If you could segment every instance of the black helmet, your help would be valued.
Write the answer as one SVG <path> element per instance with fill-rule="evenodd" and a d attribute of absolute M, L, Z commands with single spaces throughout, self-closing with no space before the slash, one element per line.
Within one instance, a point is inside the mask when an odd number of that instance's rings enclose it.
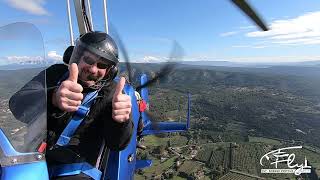
<path fill-rule="evenodd" d="M 112 38 L 106 33 L 104 32 L 95 31 L 93 32 L 89 32 L 83 35 L 78 39 L 77 38 L 76 44 L 74 48 L 70 47 L 67 49 L 64 55 L 64 62 L 67 62 L 68 54 L 72 53 L 71 57 L 69 61 L 69 64 L 74 63 L 79 64 L 79 62 L 85 51 L 88 51 L 102 58 L 99 59 L 109 64 L 113 64 L 112 68 L 109 70 L 108 74 L 106 74 L 104 78 L 98 82 L 95 83 L 97 84 L 90 87 L 90 88 L 94 89 L 98 89 L 101 87 L 106 85 L 113 80 L 116 76 L 118 72 L 118 67 L 117 67 L 119 63 L 118 53 L 118 49 L 116 44 Z"/>
<path fill-rule="evenodd" d="M 106 63 L 111 63 L 116 66 L 119 62 L 118 49 L 116 44 L 112 38 L 106 33 L 104 32 L 95 31 L 93 32 L 89 32 L 81 36 L 76 42 L 76 44 L 71 57 L 70 60 L 69 64 L 74 63 L 79 63 L 79 61 L 85 50 L 89 51 L 94 54 L 100 56 L 98 57 L 102 57 L 102 60 L 109 61 Z"/>

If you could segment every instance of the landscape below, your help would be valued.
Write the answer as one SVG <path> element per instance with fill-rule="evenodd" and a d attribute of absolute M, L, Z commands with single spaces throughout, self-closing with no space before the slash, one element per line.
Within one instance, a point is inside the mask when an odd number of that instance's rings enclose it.
<path fill-rule="evenodd" d="M 147 146 L 146 150 L 138 149 L 138 159 L 153 159 L 153 166 L 136 172 L 136 179 L 235 179 L 258 179 L 262 178 L 273 179 L 295 179 L 299 177 L 292 174 L 261 174 L 261 169 L 275 168 L 273 165 L 260 166 L 260 160 L 263 155 L 275 149 L 300 145 L 304 148 L 290 152 L 296 155 L 295 162 L 302 164 L 306 158 L 312 167 L 312 173 L 299 175 L 305 179 L 318 179 L 320 172 L 320 66 L 315 66 L 307 73 L 304 66 L 290 66 L 261 68 L 255 67 L 245 68 L 214 66 L 184 65 L 180 64 L 167 78 L 163 79 L 150 88 L 150 111 L 157 115 L 155 121 L 185 121 L 187 108 L 187 93 L 191 93 L 191 129 L 187 132 L 144 137 L 141 143 Z M 26 82 L 21 74 L 34 72 L 40 69 L 31 69 L 25 70 L 0 70 L 0 127 L 10 129 L 13 123 L 8 123 L 8 98 L 13 92 L 7 89 L 16 89 L 20 87 L 12 83 Z M 158 64 L 132 64 L 132 70 L 135 81 L 132 83 L 137 86 L 139 74 L 145 73 L 150 77 L 154 76 L 160 68 Z M 278 168 L 289 168 L 283 162 Z M 19 126 L 19 122 L 13 122 L 14 126 Z"/>

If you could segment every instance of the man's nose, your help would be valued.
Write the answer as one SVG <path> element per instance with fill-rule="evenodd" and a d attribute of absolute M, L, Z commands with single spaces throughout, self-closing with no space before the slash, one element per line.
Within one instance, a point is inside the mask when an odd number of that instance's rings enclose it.
<path fill-rule="evenodd" d="M 97 73 L 98 70 L 96 62 L 95 64 L 91 65 L 89 69 L 90 72 L 94 74 Z"/>

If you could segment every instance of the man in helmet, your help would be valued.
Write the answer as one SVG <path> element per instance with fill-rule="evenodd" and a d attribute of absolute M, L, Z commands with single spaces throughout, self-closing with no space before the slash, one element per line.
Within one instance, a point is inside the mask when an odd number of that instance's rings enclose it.
<path fill-rule="evenodd" d="M 102 170 L 106 164 L 104 160 L 107 155 L 107 149 L 116 150 L 123 150 L 128 144 L 131 137 L 133 127 L 133 123 L 130 119 L 131 109 L 131 101 L 129 96 L 122 93 L 125 82 L 123 76 L 117 84 L 113 80 L 117 73 L 117 68 L 119 63 L 117 46 L 110 36 L 102 32 L 88 32 L 78 39 L 72 53 L 69 64 L 69 68 L 62 64 L 56 64 L 46 69 L 45 73 L 48 90 L 47 95 L 47 114 L 48 118 L 47 125 L 48 132 L 47 137 L 47 146 L 46 157 L 49 167 L 58 167 L 66 170 L 70 169 L 67 165 L 77 163 L 87 163 L 92 168 Z M 21 110 L 15 108 L 23 98 L 23 93 L 29 89 L 22 89 L 10 99 L 10 106 L 11 110 L 15 115 L 19 115 Z M 90 173 L 73 174 L 67 177 L 59 177 L 62 176 L 53 169 L 51 175 L 55 179 L 65 178 L 70 179 L 88 179 L 92 178 Z M 72 118 L 77 117 L 86 101 L 90 110 L 88 114 L 84 116 L 80 124 L 75 128 L 70 123 L 78 122 Z M 36 77 L 29 83 L 33 83 L 37 81 Z M 43 77 L 41 73 L 37 76 Z M 71 136 L 66 139 L 65 136 Z"/>

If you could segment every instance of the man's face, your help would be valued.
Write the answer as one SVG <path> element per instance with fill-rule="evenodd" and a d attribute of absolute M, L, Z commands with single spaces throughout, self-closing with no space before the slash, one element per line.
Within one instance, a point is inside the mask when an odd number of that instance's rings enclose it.
<path fill-rule="evenodd" d="M 111 64 L 107 64 L 103 61 L 99 60 L 100 58 L 97 56 L 87 51 L 86 51 L 81 58 L 78 65 L 79 73 L 79 79 L 83 82 L 85 86 L 89 87 L 93 85 L 95 85 L 95 83 L 103 79 L 103 78 L 109 71 L 111 67 Z"/>

